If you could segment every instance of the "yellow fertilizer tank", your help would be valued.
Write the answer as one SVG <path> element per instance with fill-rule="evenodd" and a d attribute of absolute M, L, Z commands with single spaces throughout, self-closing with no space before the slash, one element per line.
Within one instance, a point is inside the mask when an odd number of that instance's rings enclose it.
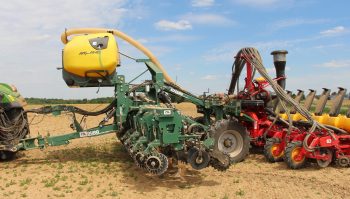
<path fill-rule="evenodd" d="M 82 87 L 89 86 L 96 86 L 115 74 L 116 68 L 119 64 L 118 47 L 114 36 L 109 33 L 97 33 L 95 34 L 86 34 L 74 36 L 65 46 L 63 50 L 63 76 L 68 86 L 78 86 Z"/>

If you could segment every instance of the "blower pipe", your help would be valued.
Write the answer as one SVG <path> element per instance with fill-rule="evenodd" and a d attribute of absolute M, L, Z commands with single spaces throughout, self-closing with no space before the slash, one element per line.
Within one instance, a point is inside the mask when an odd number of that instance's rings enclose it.
<path fill-rule="evenodd" d="M 278 50 L 271 52 L 271 55 L 273 55 L 273 59 L 276 72 L 276 78 L 285 77 L 285 73 L 286 59 L 286 54 L 288 54 L 288 51 L 284 50 Z M 284 89 L 285 89 L 286 83 L 286 79 L 284 78 L 280 79 L 276 82 Z"/>

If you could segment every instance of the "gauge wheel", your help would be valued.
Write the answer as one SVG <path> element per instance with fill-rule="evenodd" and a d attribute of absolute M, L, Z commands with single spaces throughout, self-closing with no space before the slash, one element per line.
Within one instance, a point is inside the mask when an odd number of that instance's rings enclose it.
<path fill-rule="evenodd" d="M 271 138 L 267 139 L 265 144 L 264 147 L 264 155 L 267 160 L 268 161 L 272 163 L 277 162 L 283 161 L 284 151 L 284 149 L 280 150 L 280 144 L 281 142 L 279 138 Z"/>
<path fill-rule="evenodd" d="M 297 142 L 289 142 L 285 150 L 285 161 L 287 164 L 289 168 L 295 169 L 299 169 L 304 168 L 307 162 L 307 158 L 305 156 L 301 157 L 298 155 L 301 153 L 302 147 L 302 142 L 301 141 L 297 141 Z"/>

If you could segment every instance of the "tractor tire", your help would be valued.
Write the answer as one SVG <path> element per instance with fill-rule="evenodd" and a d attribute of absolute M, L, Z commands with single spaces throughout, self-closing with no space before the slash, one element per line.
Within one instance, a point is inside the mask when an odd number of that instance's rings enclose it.
<path fill-rule="evenodd" d="M 267 161 L 273 163 L 283 161 L 284 151 L 278 154 L 275 154 L 276 149 L 277 151 L 278 146 L 280 143 L 281 142 L 279 138 L 270 138 L 268 139 L 267 139 L 265 144 L 264 147 L 264 155 Z"/>
<path fill-rule="evenodd" d="M 12 160 L 16 158 L 16 153 L 18 152 L 4 151 L 0 151 L 0 161 L 8 161 Z"/>
<path fill-rule="evenodd" d="M 226 154 L 230 157 L 230 163 L 237 163 L 243 161 L 247 157 L 249 153 L 250 143 L 250 139 L 249 134 L 245 127 L 235 121 L 231 120 L 221 120 L 217 122 L 214 125 L 211 130 L 211 135 L 214 140 L 214 150 L 217 150 Z"/>
<path fill-rule="evenodd" d="M 27 115 L 24 111 L 24 109 L 19 107 L 15 107 L 2 112 L 0 112 L 0 118 L 2 119 L 0 122 L 0 127 L 2 127 L 5 129 L 7 128 L 11 130 L 8 130 L 0 131 L 0 145 L 4 145 L 7 147 L 11 147 L 11 148 L 17 145 L 21 139 L 24 139 L 30 132 Z M 14 151 L 0 150 L 0 162 L 3 161 L 10 161 L 15 159 L 17 151 Z M 2 108 L 1 106 L 0 109 Z"/>
<path fill-rule="evenodd" d="M 294 159 L 299 153 L 303 146 L 301 141 L 297 141 L 297 142 L 289 142 L 285 150 L 285 154 L 284 159 L 287 164 L 288 167 L 292 169 L 300 169 L 306 166 L 307 160 L 307 158 L 305 157 L 301 160 Z"/>

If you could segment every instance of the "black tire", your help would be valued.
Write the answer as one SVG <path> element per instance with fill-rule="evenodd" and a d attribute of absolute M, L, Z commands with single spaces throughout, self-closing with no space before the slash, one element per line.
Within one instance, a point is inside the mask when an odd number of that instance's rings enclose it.
<path fill-rule="evenodd" d="M 1 113 L 4 119 L 5 117 L 7 121 L 10 125 L 16 124 L 18 127 L 15 128 L 10 131 L 4 132 L 0 132 L 0 134 L 2 133 L 6 133 L 7 135 L 6 136 L 2 135 L 0 141 L 0 145 L 6 145 L 7 147 L 11 147 L 11 148 L 17 145 L 21 139 L 25 138 L 29 133 L 29 127 L 27 115 L 28 114 L 24 113 L 24 109 L 19 107 L 15 107 L 10 109 L 9 109 L 2 113 Z M 9 161 L 15 159 L 17 151 L 10 151 L 0 150 L 0 161 Z M 0 122 L 0 125 L 4 125 L 4 124 Z"/>
<path fill-rule="evenodd" d="M 194 169 L 199 170 L 206 168 L 209 164 L 210 160 L 210 156 L 209 155 L 206 151 L 202 151 L 202 154 L 200 158 L 199 155 L 199 150 L 197 149 L 195 150 L 193 150 L 190 154 L 189 152 L 188 162 Z"/>
<path fill-rule="evenodd" d="M 18 152 L 4 151 L 0 151 L 0 161 L 8 161 L 12 160 L 16 158 L 16 153 Z"/>
<path fill-rule="evenodd" d="M 328 148 L 320 148 L 319 151 L 320 149 L 320 154 L 323 155 L 330 157 L 328 158 L 330 159 L 326 160 L 325 161 L 320 159 L 316 159 L 316 161 L 319 167 L 322 168 L 328 167 L 332 162 L 334 156 L 334 152 Z"/>
<path fill-rule="evenodd" d="M 18 143 L 21 139 L 25 138 L 29 133 L 29 127 L 27 115 L 28 114 L 24 113 L 24 109 L 16 107 L 5 111 L 3 116 L 9 120 L 5 122 L 11 123 L 9 124 L 12 125 L 16 123 L 18 127 L 13 131 L 9 131 L 5 133 L 12 135 L 10 136 L 2 136 L 2 140 L 0 140 L 0 144 L 1 143 L 5 145 L 10 145 Z M 0 125 L 4 125 L 1 122 Z"/>
<path fill-rule="evenodd" d="M 275 149 L 276 150 L 275 146 L 281 143 L 279 142 L 281 142 L 279 138 L 270 138 L 268 139 L 267 139 L 265 144 L 264 147 L 264 155 L 267 161 L 272 163 L 277 162 L 283 161 L 284 152 L 283 151 L 279 154 L 278 155 L 274 154 Z"/>
<path fill-rule="evenodd" d="M 230 156 L 230 163 L 237 163 L 242 161 L 246 158 L 249 153 L 250 143 L 250 139 L 249 134 L 245 127 L 235 121 L 231 120 L 221 120 L 217 122 L 214 125 L 211 130 L 211 135 L 215 141 L 214 146 L 214 150 L 218 150 Z"/>
<path fill-rule="evenodd" d="M 289 142 L 285 150 L 285 155 L 284 159 L 287 164 L 288 167 L 292 169 L 300 169 L 306 166 L 307 160 L 307 158 L 305 157 L 301 160 L 295 160 L 295 156 L 297 155 L 298 151 L 299 150 L 303 147 L 301 141 L 297 141 L 297 142 Z"/>

